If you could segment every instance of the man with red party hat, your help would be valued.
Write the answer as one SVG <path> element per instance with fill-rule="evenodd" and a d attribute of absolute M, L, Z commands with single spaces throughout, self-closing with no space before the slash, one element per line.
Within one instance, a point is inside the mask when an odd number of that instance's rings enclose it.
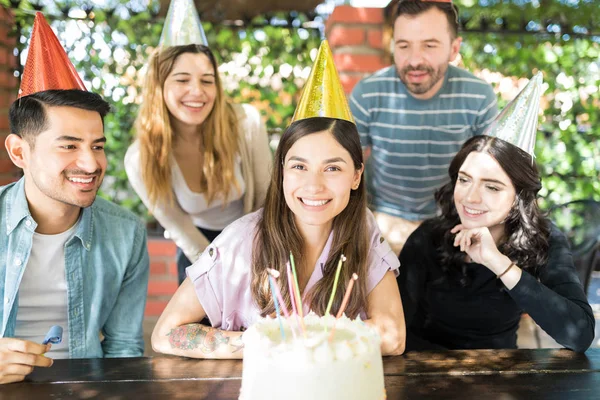
<path fill-rule="evenodd" d="M 449 64 L 457 57 L 462 40 L 458 33 L 459 27 L 458 10 L 451 0 L 395 0 L 393 41 L 394 65 L 380 70 L 360 81 L 351 93 L 350 106 L 358 127 L 365 154 L 370 154 L 366 168 L 370 204 L 382 232 L 396 253 L 400 252 L 405 241 L 422 220 L 436 215 L 434 192 L 448 181 L 447 172 L 450 161 L 468 138 L 483 132 L 497 114 L 496 97 L 491 86 L 465 70 Z"/>
<path fill-rule="evenodd" d="M 36 366 L 50 366 L 53 358 L 75 358 L 139 356 L 143 354 L 142 324 L 149 270 L 145 227 L 137 217 L 116 205 L 96 196 L 103 179 L 107 163 L 104 148 L 103 120 L 110 107 L 99 95 L 87 91 L 56 37 L 42 15 L 38 13 L 35 18 L 28 56 L 17 100 L 12 105 L 9 113 L 11 133 L 4 142 L 12 162 L 23 170 L 23 178 L 17 182 L 0 188 L 0 294 L 3 300 L 0 309 L 0 383 L 20 381 Z M 64 327 L 64 336 L 55 338 L 53 347 L 41 344 L 49 327 Z"/>

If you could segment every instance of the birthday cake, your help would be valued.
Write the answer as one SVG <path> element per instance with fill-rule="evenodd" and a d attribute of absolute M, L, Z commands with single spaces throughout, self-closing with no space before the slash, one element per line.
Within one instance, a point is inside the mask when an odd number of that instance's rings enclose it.
<path fill-rule="evenodd" d="M 261 318 L 243 334 L 244 351 L 242 382 L 240 400 L 262 400 L 271 399 L 302 400 L 324 400 L 343 399 L 348 400 L 385 399 L 385 395 L 382 358 L 380 350 L 380 337 L 376 331 L 359 320 L 352 320 L 344 316 L 336 320 L 332 315 L 320 317 L 313 313 L 303 317 L 303 330 L 297 317 L 282 318 L 282 328 L 277 319 Z"/>

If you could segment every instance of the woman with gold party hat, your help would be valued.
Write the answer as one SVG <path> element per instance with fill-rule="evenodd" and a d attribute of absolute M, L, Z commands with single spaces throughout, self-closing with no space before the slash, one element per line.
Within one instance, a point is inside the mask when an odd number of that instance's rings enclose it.
<path fill-rule="evenodd" d="M 362 177 L 363 161 L 360 141 L 326 41 L 321 46 L 291 124 L 283 134 L 276 152 L 271 179 L 264 208 L 244 217 L 227 227 L 187 271 L 188 277 L 175 294 L 157 323 L 152 336 L 152 346 L 158 352 L 202 358 L 242 358 L 241 332 L 261 316 L 272 315 L 275 311 L 274 302 L 269 294 L 268 268 L 277 269 L 284 283 L 289 277 L 286 262 L 292 258 L 299 291 L 298 314 L 306 313 L 311 310 L 320 315 L 339 312 L 344 289 L 356 273 L 359 277 L 345 311 L 352 318 L 360 316 L 379 330 L 382 338 L 382 354 L 402 354 L 404 346 L 404 321 L 400 297 L 394 279 L 399 266 L 398 260 L 380 233 L 372 215 L 366 206 L 366 193 Z M 281 284 L 281 292 L 284 308 L 291 309 L 293 300 L 288 285 Z M 336 279 L 336 266 L 342 258 L 346 260 Z M 206 316 L 213 327 L 196 324 Z M 335 296 L 330 296 L 334 286 Z"/>
<path fill-rule="evenodd" d="M 178 246 L 177 257 L 179 281 L 185 279 L 185 268 L 192 264 L 225 226 L 242 216 L 262 206 L 270 176 L 271 152 L 268 145 L 267 133 L 258 111 L 253 106 L 233 104 L 228 100 L 223 90 L 215 57 L 209 48 L 193 0 L 172 0 L 158 47 L 150 59 L 146 79 L 142 94 L 143 100 L 136 123 L 136 140 L 128 150 L 125 159 L 125 166 L 129 181 L 144 203 Z"/>
<path fill-rule="evenodd" d="M 541 212 L 537 204 L 537 195 L 542 186 L 534 158 L 534 150 L 542 82 L 542 75 L 538 72 L 523 90 L 499 115 L 484 135 L 476 136 L 466 142 L 451 163 L 449 170 L 450 181 L 435 194 L 441 212 L 440 216 L 424 222 L 409 238 L 400 255 L 402 269 L 398 281 L 406 314 L 407 332 L 407 350 L 440 349 L 517 348 L 517 331 L 522 313 L 527 313 L 547 333 L 560 344 L 572 350 L 583 352 L 589 347 L 594 337 L 595 320 L 574 266 L 566 238 Z"/>

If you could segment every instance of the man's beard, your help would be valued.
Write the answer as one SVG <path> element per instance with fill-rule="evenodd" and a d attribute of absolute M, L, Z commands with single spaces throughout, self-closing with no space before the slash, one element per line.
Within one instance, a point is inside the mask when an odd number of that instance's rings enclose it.
<path fill-rule="evenodd" d="M 65 170 L 60 176 L 57 180 L 48 181 L 39 181 L 32 172 L 31 177 L 34 184 L 41 193 L 47 197 L 67 205 L 85 208 L 91 206 L 94 202 L 98 191 L 103 181 L 102 170 L 98 169 L 92 174 L 77 170 L 69 171 L 69 174 Z M 62 186 L 58 184 L 59 180 L 58 179 L 62 179 L 62 182 L 66 181 L 68 175 L 84 175 L 92 177 L 93 175 L 97 180 L 96 188 L 87 191 L 94 194 L 93 198 L 82 201 L 74 196 L 70 196 L 62 190 Z"/>
<path fill-rule="evenodd" d="M 435 69 L 431 67 L 423 65 L 420 65 L 416 67 L 409 66 L 398 71 L 398 75 L 407 88 L 409 92 L 419 95 L 427 93 L 433 87 L 444 77 L 445 71 L 442 71 L 442 67 Z M 415 71 L 428 73 L 429 80 L 418 83 L 410 83 L 406 77 L 409 72 L 413 72 Z"/>

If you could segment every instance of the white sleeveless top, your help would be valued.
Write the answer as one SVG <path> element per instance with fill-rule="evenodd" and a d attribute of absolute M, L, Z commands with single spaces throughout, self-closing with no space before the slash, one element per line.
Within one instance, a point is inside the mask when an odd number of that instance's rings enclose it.
<path fill-rule="evenodd" d="M 249 104 L 236 105 L 234 107 L 239 123 L 239 150 L 241 165 L 242 180 L 237 181 L 244 186 L 243 195 L 243 212 L 248 213 L 263 206 L 271 175 L 272 157 L 267 132 L 257 109 Z M 193 262 L 197 260 L 206 247 L 210 244 L 206 237 L 198 231 L 196 221 L 182 209 L 179 202 L 188 203 L 184 200 L 186 183 L 180 191 L 182 198 L 175 201 L 171 204 L 166 203 L 151 204 L 142 176 L 143 166 L 140 159 L 140 144 L 137 139 L 127 150 L 124 165 L 131 185 L 142 201 L 158 221 L 168 232 L 170 237 L 183 251 L 188 259 Z M 172 172 L 172 181 L 177 181 L 176 165 Z M 195 202 L 191 206 L 196 207 Z M 185 183 L 184 179 L 179 181 Z"/>
<path fill-rule="evenodd" d="M 241 169 L 241 159 L 237 155 L 234 167 L 234 176 L 240 187 L 240 191 L 232 184 L 227 203 L 223 208 L 224 200 L 222 194 L 218 194 L 209 205 L 203 193 L 193 192 L 189 187 L 186 182 L 182 172 L 174 158 L 172 160 L 172 181 L 175 197 L 181 208 L 184 211 L 192 218 L 194 224 L 198 227 L 210 230 L 218 231 L 222 230 L 231 223 L 244 215 L 244 209 L 243 196 L 246 189 Z"/>

